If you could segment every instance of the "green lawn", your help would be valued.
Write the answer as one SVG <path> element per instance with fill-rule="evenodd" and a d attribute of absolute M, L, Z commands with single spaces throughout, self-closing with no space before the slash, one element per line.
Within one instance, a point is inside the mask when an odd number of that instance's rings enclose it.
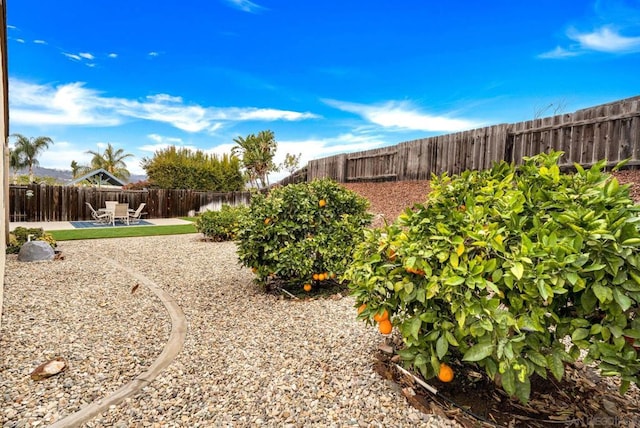
<path fill-rule="evenodd" d="M 46 231 L 57 241 L 108 238 L 125 237 L 141 237 L 146 236 L 169 235 L 197 233 L 197 231 L 193 224 L 186 224 L 182 225 L 152 226 L 134 226 L 119 228 L 105 228 L 58 230 Z M 193 220 L 191 219 L 185 218 L 185 220 Z"/>

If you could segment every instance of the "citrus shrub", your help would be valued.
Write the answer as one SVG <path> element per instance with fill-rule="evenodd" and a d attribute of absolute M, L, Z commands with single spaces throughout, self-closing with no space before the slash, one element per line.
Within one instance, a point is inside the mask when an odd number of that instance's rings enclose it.
<path fill-rule="evenodd" d="M 244 266 L 251 267 L 260 283 L 266 285 L 272 279 L 302 288 L 306 284 L 312 284 L 314 290 L 343 272 L 351 261 L 351 256 L 356 244 L 363 240 L 363 228 L 370 224 L 371 216 L 367 211 L 369 201 L 327 178 L 306 183 L 293 184 L 274 188 L 267 194 L 253 194 L 248 211 L 243 215 L 237 239 L 239 260 Z"/>
<path fill-rule="evenodd" d="M 426 379 L 441 375 L 441 364 L 454 361 L 480 368 L 509 394 L 525 402 L 530 398 L 532 376 L 563 378 L 565 363 L 576 361 L 583 350 L 586 363 L 595 362 L 603 375 L 619 377 L 621 394 L 639 380 L 640 299 L 639 210 L 630 199 L 628 186 L 621 186 L 615 178 L 603 171 L 604 161 L 586 170 L 577 165 L 575 174 L 561 174 L 558 165 L 561 151 L 526 158 L 518 168 L 503 162 L 486 171 L 468 171 L 453 177 L 444 174 L 432 180 L 428 201 L 405 211 L 393 224 L 367 231 L 365 239 L 354 252 L 354 262 L 345 274 L 360 313 L 358 317 L 372 323 L 373 317 L 385 310 L 403 338 L 403 348 L 399 352 L 406 364 L 415 366 Z"/>
<path fill-rule="evenodd" d="M 241 215 L 249 209 L 245 206 L 231 206 L 227 204 L 223 204 L 220 211 L 206 211 L 200 214 L 196 219 L 194 224 L 197 231 L 204 234 L 208 238 L 218 242 L 225 241 L 234 240 L 236 236 Z"/>

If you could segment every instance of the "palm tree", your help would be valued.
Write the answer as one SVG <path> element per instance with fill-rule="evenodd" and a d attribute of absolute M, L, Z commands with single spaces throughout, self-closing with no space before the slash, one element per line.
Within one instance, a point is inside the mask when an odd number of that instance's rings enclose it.
<path fill-rule="evenodd" d="M 27 166 L 23 156 L 22 156 L 20 152 L 14 149 L 10 149 L 9 154 L 10 152 L 9 165 L 13 172 L 13 184 L 17 184 L 17 179 L 18 171 Z"/>
<path fill-rule="evenodd" d="M 34 181 L 33 167 L 39 165 L 37 158 L 40 153 L 49 147 L 49 144 L 54 144 L 51 138 L 42 136 L 34 138 L 29 138 L 17 133 L 12 135 L 16 140 L 14 147 L 14 151 L 17 152 L 15 156 L 17 160 L 22 159 L 24 163 L 23 166 L 28 166 L 29 172 L 29 181 L 32 182 Z"/>
<path fill-rule="evenodd" d="M 269 172 L 276 171 L 277 167 L 273 161 L 277 145 L 273 131 L 268 130 L 266 131 L 260 131 L 257 136 L 252 133 L 245 138 L 240 136 L 233 140 L 237 145 L 232 148 L 232 154 L 237 156 L 238 150 L 242 152 L 241 160 L 247 174 L 249 183 L 258 188 L 268 186 L 268 176 Z"/>
<path fill-rule="evenodd" d="M 256 165 L 257 163 L 256 157 L 257 147 L 254 134 L 251 134 L 245 138 L 239 136 L 233 140 L 237 145 L 232 148 L 232 155 L 237 156 L 239 151 L 242 154 L 241 158 L 242 166 L 244 167 L 248 182 L 253 186 L 258 187 L 258 178 Z"/>
<path fill-rule="evenodd" d="M 114 150 L 113 146 L 109 143 L 103 154 L 93 151 L 87 151 L 86 153 L 94 155 L 91 161 L 91 170 L 96 170 L 101 168 L 107 171 L 117 178 L 126 180 L 130 177 L 130 173 L 126 168 L 126 164 L 123 159 L 134 156 L 133 154 L 125 154 L 123 149 Z"/>
<path fill-rule="evenodd" d="M 72 160 L 70 165 L 72 173 L 72 178 L 74 179 L 78 177 L 80 172 L 81 171 L 83 167 L 80 165 L 79 165 L 77 161 L 73 160 Z"/>
<path fill-rule="evenodd" d="M 268 187 L 269 183 L 268 176 L 269 172 L 275 171 L 279 170 L 273 161 L 277 147 L 277 144 L 274 133 L 270 130 L 265 131 L 260 131 L 257 136 L 257 139 L 259 151 L 259 160 L 257 164 L 257 172 L 263 187 Z"/>

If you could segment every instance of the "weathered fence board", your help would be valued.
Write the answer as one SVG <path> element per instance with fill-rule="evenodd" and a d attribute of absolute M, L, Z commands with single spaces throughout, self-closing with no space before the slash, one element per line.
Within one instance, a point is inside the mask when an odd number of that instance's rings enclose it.
<path fill-rule="evenodd" d="M 164 218 L 188 216 L 207 210 L 219 210 L 223 204 L 234 205 L 247 205 L 250 201 L 250 192 L 209 192 L 190 190 L 161 189 L 131 190 L 62 186 L 40 185 L 35 184 L 26 186 L 11 185 L 9 189 L 9 213 L 10 221 L 65 221 L 88 220 L 92 217 L 85 203 L 89 202 L 94 208 L 105 207 L 105 201 L 115 200 L 122 203 L 126 203 L 132 208 L 137 208 L 140 203 L 147 203 L 144 210 L 147 214 L 144 218 Z"/>
<path fill-rule="evenodd" d="M 561 161 L 561 167 L 570 168 L 576 163 L 588 167 L 605 158 L 610 167 L 628 158 L 630 166 L 640 166 L 640 96 L 564 114 L 510 124 L 502 124 L 456 133 L 403 142 L 393 146 L 354 153 L 338 155 L 310 161 L 307 166 L 307 180 L 328 177 L 340 182 L 376 180 L 420 180 L 445 172 L 456 174 L 466 170 L 478 170 L 490 168 L 497 161 L 505 161 L 520 164 L 524 158 L 552 150 L 559 150 L 565 153 Z"/>

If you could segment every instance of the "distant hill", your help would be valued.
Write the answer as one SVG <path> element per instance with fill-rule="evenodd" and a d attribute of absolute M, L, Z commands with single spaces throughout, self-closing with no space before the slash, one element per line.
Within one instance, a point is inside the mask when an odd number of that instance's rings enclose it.
<path fill-rule="evenodd" d="M 73 179 L 71 170 L 63 170 L 40 167 L 34 167 L 34 175 L 37 177 L 52 177 L 57 181 L 63 184 L 69 183 Z M 132 174 L 129 179 L 127 183 L 134 183 L 142 180 L 146 180 L 146 175 L 136 175 Z M 28 172 L 26 169 L 19 172 L 20 175 L 27 174 Z M 10 175 L 13 173 L 11 170 Z"/>

